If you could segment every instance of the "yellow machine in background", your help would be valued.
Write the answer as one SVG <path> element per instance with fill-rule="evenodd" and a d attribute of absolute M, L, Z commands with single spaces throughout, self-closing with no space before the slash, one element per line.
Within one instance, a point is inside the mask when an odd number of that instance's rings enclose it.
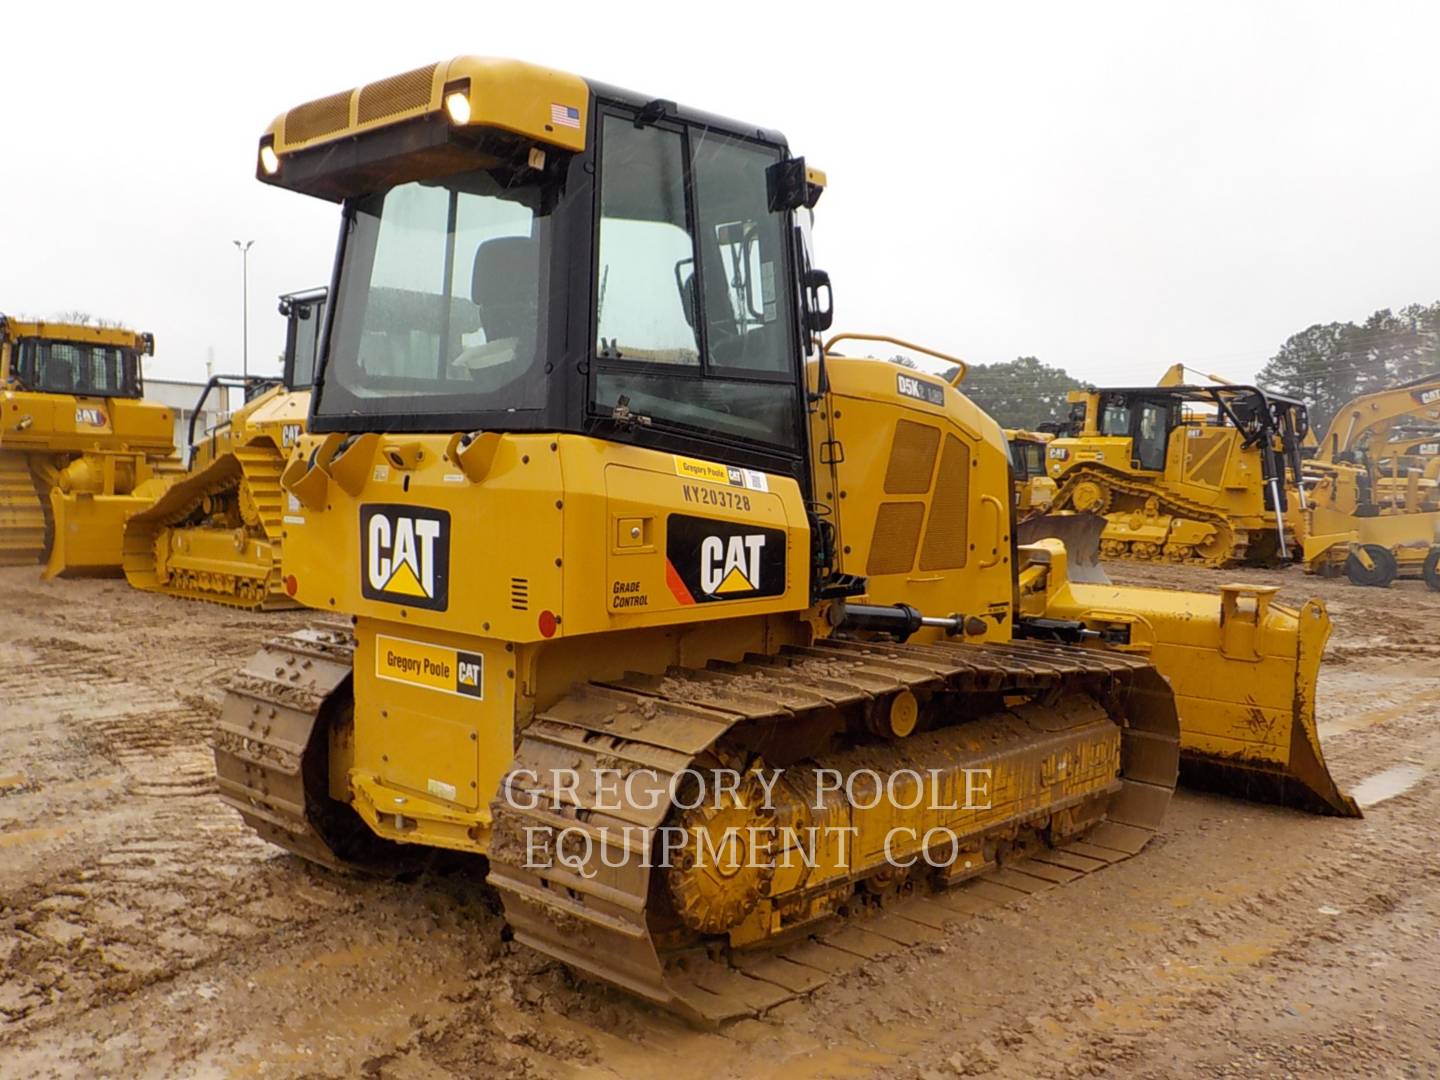
<path fill-rule="evenodd" d="M 1305 463 L 1305 482 L 1310 502 L 1304 558 L 1307 571 L 1331 576 L 1343 572 L 1357 586 L 1386 587 L 1399 578 L 1422 578 L 1432 590 L 1440 591 L 1440 461 L 1440 436 L 1432 430 L 1412 432 L 1413 425 L 1440 422 L 1440 377 L 1433 377 L 1356 398 L 1337 411 L 1313 458 Z"/>
<path fill-rule="evenodd" d="M 1005 434 L 1010 449 L 1016 510 L 1021 518 L 1049 509 L 1057 486 L 1047 473 L 1045 449 L 1054 436 L 1046 433 L 1006 429 Z"/>
<path fill-rule="evenodd" d="M 935 902 L 965 911 L 1097 869 L 1141 850 L 1161 821 L 1177 773 L 1177 741 L 1244 787 L 1301 786 L 1305 802 L 1354 815 L 1320 763 L 1313 711 L 1315 670 L 1329 622 L 1318 603 L 1296 612 L 1248 595 L 1205 596 L 1115 588 L 1072 601 L 1059 544 L 1016 549 L 1008 445 L 999 427 L 951 384 L 880 361 L 842 358 L 816 344 L 831 322 L 828 276 L 811 264 L 811 211 L 826 182 L 775 133 L 522 63 L 461 57 L 293 108 L 261 138 L 257 171 L 266 182 L 344 203 L 345 227 L 309 422 L 282 479 L 298 506 L 288 518 L 284 563 L 302 604 L 353 618 L 353 631 L 313 630 L 272 640 L 232 682 L 215 738 L 219 791 L 263 837 L 324 865 L 395 869 L 436 848 L 484 857 L 516 939 L 595 977 L 708 1024 L 759 1012 L 828 980 L 845 933 L 906 934 Z"/>
<path fill-rule="evenodd" d="M 1225 385 L 1115 388 L 1071 392 L 1075 418 L 1069 431 L 1048 446 L 1049 473 L 1058 486 L 1051 509 L 1099 514 L 1107 520 L 1100 547 L 1105 557 L 1206 565 L 1272 564 L 1296 554 L 1300 508 L 1289 487 L 1300 476 L 1300 447 L 1308 428 L 1305 405 L 1249 386 Z"/>
<path fill-rule="evenodd" d="M 1433 376 L 1356 397 L 1338 410 L 1321 438 L 1313 461 L 1320 463 L 1354 461 L 1380 446 L 1392 431 L 1400 427 L 1421 424 L 1440 424 L 1440 376 Z"/>
<path fill-rule="evenodd" d="M 125 514 L 142 503 L 131 492 L 158 471 L 176 468 L 173 443 L 174 418 L 171 409 L 142 401 L 141 355 L 153 355 L 154 337 L 128 330 L 49 322 L 23 322 L 0 317 L 0 566 L 46 562 L 45 578 L 60 574 L 101 575 L 119 573 L 121 532 Z"/>
<path fill-rule="evenodd" d="M 192 415 L 188 473 L 151 492 L 154 504 L 130 517 L 124 529 L 124 570 L 130 583 L 140 589 L 256 610 L 296 607 L 281 574 L 281 552 L 288 502 L 278 483 L 287 456 L 304 429 L 320 329 L 323 325 L 326 289 L 281 296 L 280 311 L 287 319 L 287 341 L 281 379 L 211 377 Z M 243 391 L 246 401 L 223 423 L 197 440 L 193 424 L 210 394 L 222 389 Z"/>

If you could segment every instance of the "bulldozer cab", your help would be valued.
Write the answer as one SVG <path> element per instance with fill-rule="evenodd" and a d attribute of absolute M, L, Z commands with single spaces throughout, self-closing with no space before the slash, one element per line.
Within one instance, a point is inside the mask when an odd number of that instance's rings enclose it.
<path fill-rule="evenodd" d="M 1081 433 L 1129 440 L 1130 469 L 1158 473 L 1165 471 L 1173 432 L 1182 429 L 1194 434 L 1209 429 L 1231 428 L 1236 432 L 1244 449 L 1260 448 L 1264 479 L 1283 482 L 1287 466 L 1298 479 L 1300 468 L 1300 448 L 1309 430 L 1305 404 L 1270 394 L 1255 387 L 1225 385 L 1217 386 L 1178 386 L 1106 389 L 1077 395 L 1086 411 Z"/>
<path fill-rule="evenodd" d="M 316 363 L 319 354 L 321 332 L 324 325 L 328 288 L 320 288 L 282 295 L 279 299 L 279 313 L 287 319 L 287 325 L 282 380 L 289 390 L 307 390 L 313 385 Z"/>
<path fill-rule="evenodd" d="M 594 137 L 582 150 L 540 149 L 491 128 L 452 129 L 446 138 L 464 146 L 464 169 L 421 179 L 385 178 L 383 161 L 347 172 L 326 161 L 325 185 L 345 198 L 337 293 L 322 337 L 311 422 L 314 432 L 541 431 L 579 433 L 792 477 L 809 490 L 801 267 L 804 248 L 796 212 L 818 196 L 819 186 L 778 134 L 616 91 L 596 90 Z M 315 193 L 302 152 L 288 160 L 272 181 Z M 790 196 L 781 191 L 781 168 L 790 170 Z"/>
<path fill-rule="evenodd" d="M 1131 439 L 1132 467 L 1141 470 L 1158 472 L 1163 471 L 1171 426 L 1171 406 L 1169 402 L 1135 397 L 1125 394 L 1103 394 L 1100 398 L 1099 434 Z"/>
<path fill-rule="evenodd" d="M 9 323 L 0 316 L 0 330 L 3 334 L 3 367 L 0 378 L 30 392 L 94 397 L 138 399 L 143 396 L 140 349 L 111 340 L 101 340 L 101 334 L 90 328 L 59 325 Z M 153 350 L 149 335 L 139 335 L 134 343 Z M 116 335 L 104 334 L 107 339 Z"/>

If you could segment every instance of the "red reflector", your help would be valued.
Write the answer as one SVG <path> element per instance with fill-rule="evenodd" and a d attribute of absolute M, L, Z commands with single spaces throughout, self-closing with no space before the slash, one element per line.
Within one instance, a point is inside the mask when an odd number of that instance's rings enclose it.
<path fill-rule="evenodd" d="M 558 624 L 558 620 L 554 613 L 549 610 L 543 610 L 538 617 L 538 628 L 543 637 L 548 638 L 553 637 L 556 632 Z"/>
<path fill-rule="evenodd" d="M 286 577 L 284 585 L 286 592 L 291 597 L 295 596 L 298 590 L 298 581 L 294 574 Z"/>

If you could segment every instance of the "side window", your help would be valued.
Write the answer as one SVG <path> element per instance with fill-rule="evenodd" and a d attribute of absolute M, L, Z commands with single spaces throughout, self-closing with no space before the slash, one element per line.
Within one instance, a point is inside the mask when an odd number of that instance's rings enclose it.
<path fill-rule="evenodd" d="M 689 231 L 684 184 L 684 145 L 680 133 L 653 128 L 636 128 L 632 122 L 613 116 L 605 117 L 600 219 L 597 314 L 598 353 L 602 358 L 636 360 L 698 367 L 700 360 L 693 313 L 696 287 L 693 239 Z"/>
<path fill-rule="evenodd" d="M 783 249 L 786 217 L 769 212 L 765 172 L 780 152 L 696 127 L 686 133 L 656 125 L 637 126 L 628 116 L 607 115 L 601 124 L 594 411 L 611 416 L 621 407 L 659 427 L 683 428 L 695 438 L 728 439 L 794 449 L 800 438 Z M 687 153 L 692 187 L 687 199 Z"/>
<path fill-rule="evenodd" d="M 1168 429 L 1168 411 L 1163 405 L 1147 403 L 1140 406 L 1138 429 L 1134 445 L 1134 453 L 1142 468 L 1160 471 L 1164 466 Z"/>
<path fill-rule="evenodd" d="M 1099 432 L 1103 435 L 1124 437 L 1130 435 L 1130 410 L 1127 406 L 1111 403 L 1104 404 Z"/>
<path fill-rule="evenodd" d="M 778 153 L 711 132 L 698 140 L 693 153 L 703 268 L 708 358 L 713 367 L 743 369 L 780 374 L 791 370 L 788 312 L 779 302 L 779 289 L 784 273 L 782 216 L 769 212 L 764 170 L 778 160 Z"/>
<path fill-rule="evenodd" d="M 1045 471 L 1044 464 L 1044 446 L 1034 443 L 1029 443 L 1025 445 L 1026 470 L 1027 476 L 1033 476 L 1044 475 Z"/>

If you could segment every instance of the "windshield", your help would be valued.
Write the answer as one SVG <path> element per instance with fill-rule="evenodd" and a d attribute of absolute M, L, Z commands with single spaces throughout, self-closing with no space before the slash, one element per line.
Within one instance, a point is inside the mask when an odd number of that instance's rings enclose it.
<path fill-rule="evenodd" d="M 14 374 L 23 386 L 34 391 L 105 397 L 140 397 L 139 355 L 133 350 L 107 345 L 30 338 L 19 340 Z"/>
<path fill-rule="evenodd" d="M 316 409 L 318 415 L 451 414 L 540 409 L 545 403 L 544 341 L 546 276 L 549 262 L 549 224 L 540 207 L 540 187 L 510 184 L 504 172 L 480 170 L 433 182 L 414 182 L 356 201 L 345 248 L 327 366 Z"/>

